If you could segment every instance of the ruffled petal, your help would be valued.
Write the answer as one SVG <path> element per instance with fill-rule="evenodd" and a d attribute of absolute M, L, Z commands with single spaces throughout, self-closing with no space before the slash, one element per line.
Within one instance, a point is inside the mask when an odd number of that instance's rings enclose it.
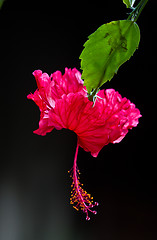
<path fill-rule="evenodd" d="M 63 77 L 60 71 L 53 73 L 50 77 L 46 74 L 39 70 L 37 70 L 33 73 L 36 79 L 38 87 L 34 94 L 29 94 L 28 98 L 33 100 L 39 107 L 41 112 L 39 125 L 39 129 L 34 132 L 40 135 L 44 135 L 53 130 L 53 128 L 59 129 L 66 128 L 75 132 L 78 137 L 78 143 L 85 151 L 89 151 L 95 158 L 101 149 L 108 143 L 118 143 L 123 139 L 130 129 L 137 126 L 138 120 L 141 116 L 140 111 L 127 98 L 123 98 L 120 94 L 113 89 L 102 90 L 97 94 L 97 98 L 94 107 L 93 103 L 88 100 L 83 83 L 80 72 L 75 69 L 67 69 L 66 67 Z"/>
<path fill-rule="evenodd" d="M 75 68 L 71 70 L 72 69 L 65 68 L 65 73 L 62 77 L 62 75 L 60 71 L 56 71 L 55 73 L 51 74 L 51 78 L 52 80 L 49 91 L 50 91 L 49 94 L 53 99 L 58 99 L 62 97 L 62 95 L 72 93 L 80 92 L 84 95 L 87 95 L 83 89 L 83 82 L 81 78 L 81 73 Z"/>
<path fill-rule="evenodd" d="M 118 92 L 113 89 L 109 89 L 105 90 L 101 90 L 98 94 L 102 99 L 97 102 L 102 113 L 102 117 L 103 115 L 107 121 L 106 122 L 106 128 L 108 124 L 111 130 L 112 128 L 112 132 L 110 134 L 110 142 L 115 143 L 119 143 L 125 136 L 128 132 L 128 130 L 134 128 L 132 127 L 136 127 L 139 122 L 139 118 L 143 116 L 140 113 L 139 109 L 136 108 L 134 104 L 130 102 L 131 101 L 126 98 L 122 98 L 122 97 Z M 119 135 L 119 131 L 120 129 L 120 133 Z"/>
<path fill-rule="evenodd" d="M 44 119 L 44 117 L 43 115 L 40 119 L 39 124 L 39 128 L 33 132 L 38 135 L 44 136 L 48 133 L 52 131 L 52 130 L 55 128 L 51 126 L 51 128 L 48 124 L 49 121 L 48 118 L 45 117 Z"/>
<path fill-rule="evenodd" d="M 27 98 L 32 100 L 36 103 L 40 110 L 40 111 L 44 111 L 49 108 L 49 103 L 45 101 L 43 96 L 44 94 L 45 93 L 41 94 L 42 93 L 38 90 L 36 90 L 33 95 L 32 93 L 27 96 Z"/>
<path fill-rule="evenodd" d="M 78 143 L 85 151 L 89 151 L 95 158 L 103 147 L 109 143 L 116 143 L 120 142 L 131 128 L 138 124 L 138 118 L 141 116 L 139 110 L 135 108 L 135 105 L 125 98 L 122 98 L 120 94 L 112 89 L 104 91 L 100 92 L 101 98 L 104 94 L 104 99 L 99 99 L 93 108 L 93 103 L 89 101 L 86 97 L 79 93 L 72 93 L 67 95 L 63 95 L 62 99 L 56 101 L 55 108 L 49 111 L 49 126 L 53 126 L 57 129 L 67 128 L 73 131 L 77 134 L 78 138 Z"/>
<path fill-rule="evenodd" d="M 33 132 L 40 135 L 44 135 L 48 132 L 50 132 L 53 128 L 48 126 L 49 119 L 48 121 L 47 117 L 47 113 L 48 113 L 50 109 L 55 107 L 55 101 L 62 98 L 62 95 L 68 94 L 71 92 L 80 92 L 84 95 L 86 95 L 86 93 L 84 90 L 83 86 L 83 82 L 81 79 L 81 73 L 76 69 L 75 68 L 71 70 L 72 69 L 65 68 L 65 73 L 62 77 L 61 71 L 57 71 L 50 76 L 46 73 L 42 73 L 42 71 L 40 70 L 34 70 L 33 74 L 36 80 L 38 88 L 32 95 L 32 93 L 27 96 L 28 99 L 32 99 L 37 105 L 39 108 L 41 112 L 39 125 L 39 129 Z"/>
<path fill-rule="evenodd" d="M 34 94 L 30 94 L 26 97 L 33 100 L 39 106 L 40 110 L 44 110 L 46 105 L 49 108 L 54 108 L 56 99 L 61 99 L 62 95 L 72 93 L 80 92 L 82 95 L 87 96 L 87 94 L 85 91 L 85 87 L 83 87 L 83 82 L 81 78 L 81 73 L 75 68 L 71 70 L 72 69 L 65 68 L 65 73 L 62 77 L 61 71 L 57 71 L 50 76 L 46 73 L 42 73 L 42 71 L 40 70 L 36 70 L 32 73 L 35 77 L 37 84 L 38 88 L 35 92 Z"/>
<path fill-rule="evenodd" d="M 78 142 L 81 147 L 86 151 L 90 151 L 93 155 L 97 154 L 104 145 L 108 140 L 108 135 L 106 130 L 106 128 L 104 133 L 102 133 L 102 127 L 104 131 L 104 127 L 102 122 L 101 125 L 103 126 L 99 126 L 97 122 L 97 118 L 99 117 L 99 109 L 91 106 L 93 106 L 93 103 L 91 102 L 81 94 L 79 93 L 71 93 L 67 95 L 63 95 L 62 99 L 56 101 L 55 108 L 50 110 L 49 113 L 49 126 L 53 126 L 57 129 L 67 128 L 73 131 L 77 134 L 78 138 Z M 105 131 L 106 135 L 104 136 Z"/>
<path fill-rule="evenodd" d="M 35 70 L 33 73 L 33 74 L 35 78 L 37 83 L 38 89 L 45 88 L 50 84 L 51 80 L 48 74 L 46 73 L 42 73 L 42 71 L 40 70 Z"/>

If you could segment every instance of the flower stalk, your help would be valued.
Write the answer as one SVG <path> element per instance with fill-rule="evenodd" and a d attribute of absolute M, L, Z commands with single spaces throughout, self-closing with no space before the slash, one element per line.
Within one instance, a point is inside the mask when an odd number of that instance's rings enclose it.
<path fill-rule="evenodd" d="M 141 13 L 148 1 L 149 0 L 141 0 L 138 5 L 134 8 L 135 7 L 132 7 L 133 11 L 130 13 L 128 18 L 126 19 L 128 20 L 132 20 L 130 21 L 136 22 L 138 19 Z"/>

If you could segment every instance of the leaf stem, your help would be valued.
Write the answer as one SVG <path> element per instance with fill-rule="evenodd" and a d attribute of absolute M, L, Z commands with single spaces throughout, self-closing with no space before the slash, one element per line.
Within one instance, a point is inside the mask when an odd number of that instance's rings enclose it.
<path fill-rule="evenodd" d="M 134 8 L 133 7 L 133 11 L 132 11 L 127 19 L 128 20 L 132 20 L 130 21 L 136 22 L 138 19 L 141 13 L 148 1 L 149 0 L 141 0 L 138 5 Z"/>

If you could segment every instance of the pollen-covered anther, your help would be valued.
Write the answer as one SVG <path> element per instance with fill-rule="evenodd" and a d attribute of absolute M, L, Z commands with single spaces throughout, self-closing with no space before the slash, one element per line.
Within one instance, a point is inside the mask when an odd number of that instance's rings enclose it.
<path fill-rule="evenodd" d="M 91 209 L 94 207 L 99 205 L 98 204 L 97 202 L 93 203 L 93 197 L 82 188 L 82 185 L 78 179 L 78 175 L 80 172 L 78 174 L 78 170 L 75 172 L 73 168 L 73 178 L 72 176 L 73 181 L 71 185 L 72 189 L 71 193 L 70 204 L 72 204 L 74 209 L 76 209 L 78 211 L 79 209 L 86 213 L 86 220 L 90 220 L 90 217 L 88 215 L 89 212 L 93 213 L 95 216 L 97 213 L 97 212 Z"/>

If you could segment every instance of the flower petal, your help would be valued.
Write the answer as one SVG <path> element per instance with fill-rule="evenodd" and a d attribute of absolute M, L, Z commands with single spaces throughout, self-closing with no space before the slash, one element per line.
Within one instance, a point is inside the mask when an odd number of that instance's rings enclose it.
<path fill-rule="evenodd" d="M 85 91 L 83 89 L 83 82 L 81 78 L 81 73 L 75 68 L 71 70 L 72 69 L 65 68 L 65 73 L 62 77 L 62 75 L 60 71 L 56 71 L 55 73 L 51 74 L 52 81 L 50 87 L 49 92 L 50 90 L 49 94 L 53 99 L 57 99 L 61 98 L 63 94 L 66 94 L 80 92 L 84 95 L 85 95 Z"/>
<path fill-rule="evenodd" d="M 29 94 L 28 98 L 32 99 L 39 107 L 41 112 L 39 125 L 39 129 L 34 132 L 40 135 L 44 135 L 53 130 L 54 126 L 57 130 L 64 128 L 70 129 L 76 133 L 78 137 L 78 143 L 85 151 L 89 151 L 95 158 L 101 149 L 108 143 L 118 143 L 123 139 L 128 132 L 128 130 L 138 125 L 138 119 L 141 117 L 140 112 L 127 98 L 123 98 L 120 94 L 113 89 L 102 90 L 97 94 L 97 98 L 94 107 L 92 102 L 88 100 L 83 83 L 80 72 L 75 69 L 67 69 L 66 67 L 63 77 L 60 71 L 53 73 L 50 77 L 46 74 L 39 70 L 37 70 L 33 73 L 36 79 L 38 87 L 34 94 Z"/>
<path fill-rule="evenodd" d="M 54 126 L 56 129 L 67 128 L 73 131 L 77 134 L 78 138 L 78 143 L 85 151 L 89 151 L 95 158 L 99 152 L 106 144 L 111 143 L 116 143 L 121 141 L 130 129 L 138 124 L 138 118 L 141 116 L 139 110 L 135 108 L 135 105 L 125 98 L 122 98 L 120 94 L 113 89 L 109 89 L 100 93 L 101 97 L 104 93 L 104 98 L 100 102 L 99 99 L 93 108 L 93 103 L 89 101 L 86 97 L 79 93 L 71 93 L 67 95 L 63 95 L 61 99 L 56 101 L 55 108 L 49 111 L 49 126 Z"/>
<path fill-rule="evenodd" d="M 44 136 L 48 133 L 52 131 L 54 128 L 55 127 L 49 127 L 48 124 L 48 118 L 41 117 L 40 121 L 39 122 L 39 128 L 38 129 L 34 131 L 34 133 L 39 135 Z"/>
<path fill-rule="evenodd" d="M 46 73 L 42 73 L 42 71 L 40 70 L 35 70 L 33 73 L 33 74 L 35 77 L 37 84 L 37 85 L 39 89 L 47 87 L 47 86 L 51 81 L 49 75 Z"/>

